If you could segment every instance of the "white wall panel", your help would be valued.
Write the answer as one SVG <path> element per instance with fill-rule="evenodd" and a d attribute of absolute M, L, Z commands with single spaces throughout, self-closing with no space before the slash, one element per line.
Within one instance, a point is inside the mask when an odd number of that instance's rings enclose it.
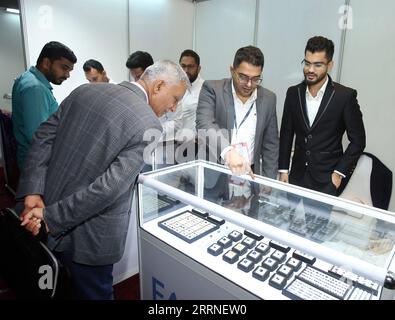
<path fill-rule="evenodd" d="M 229 66 L 233 64 L 234 53 L 241 47 L 253 44 L 254 38 L 255 12 L 256 0 L 211 0 L 202 2 L 197 4 L 196 21 L 196 52 L 200 55 L 202 69 L 201 74 L 204 79 L 221 79 L 230 76 Z"/>
<path fill-rule="evenodd" d="M 98 60 L 102 63 L 108 74 L 114 81 L 119 82 L 127 79 L 128 75 L 125 63 L 128 54 L 127 35 L 127 0 L 106 1 L 102 0 L 58 0 L 54 1 L 34 0 L 22 0 L 22 8 L 25 20 L 26 39 L 28 52 L 28 67 L 35 64 L 38 56 L 45 43 L 54 40 L 61 42 L 70 47 L 76 55 L 78 60 L 69 79 L 59 86 L 54 85 L 54 94 L 59 104 L 75 87 L 86 82 L 82 66 L 85 61 L 92 58 Z"/>
<path fill-rule="evenodd" d="M 341 82 L 358 90 L 358 99 L 362 111 L 367 137 L 367 145 L 365 150 L 375 155 L 388 167 L 395 173 L 395 157 L 394 146 L 395 128 L 394 124 L 395 96 L 394 84 L 395 64 L 395 25 L 393 21 L 393 14 L 395 10 L 395 2 L 391 0 L 381 0 L 379 4 L 368 0 L 350 1 L 353 15 L 353 24 L 351 29 L 347 31 L 342 72 Z M 395 185 L 393 185 L 392 199 L 389 210 L 395 212 Z"/>
<path fill-rule="evenodd" d="M 0 77 L 0 108 L 11 111 L 11 100 L 2 99 L 4 94 L 11 94 L 14 80 L 20 74 L 24 71 L 24 58 L 22 46 L 21 28 L 20 25 L 19 15 L 5 12 L 0 9 L 0 68 L 1 72 Z"/>
<path fill-rule="evenodd" d="M 340 7 L 344 4 L 344 0 L 304 0 L 300 1 L 288 0 L 261 0 L 260 5 L 258 35 L 257 45 L 263 50 L 265 57 L 264 78 L 263 85 L 277 94 L 277 107 L 278 121 L 280 126 L 283 107 L 287 88 L 298 83 L 303 80 L 303 75 L 301 62 L 304 57 L 304 50 L 308 39 L 313 36 L 320 35 L 324 36 L 332 40 L 335 44 L 334 67 L 331 75 L 335 80 L 337 76 L 337 66 L 339 54 L 339 49 L 342 31 L 339 27 L 339 20 L 341 16 L 338 12 Z"/>
<path fill-rule="evenodd" d="M 182 51 L 186 49 L 191 49 L 193 45 L 194 5 L 191 1 L 180 0 L 130 0 L 129 13 L 130 11 L 130 43 L 129 54 L 135 51 L 140 50 L 149 52 L 152 56 L 154 60 L 167 59 L 177 62 Z"/>

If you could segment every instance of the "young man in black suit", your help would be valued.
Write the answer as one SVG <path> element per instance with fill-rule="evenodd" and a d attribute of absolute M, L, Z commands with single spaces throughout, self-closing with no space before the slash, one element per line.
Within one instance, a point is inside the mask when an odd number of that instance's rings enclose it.
<path fill-rule="evenodd" d="M 305 50 L 305 57 L 302 63 L 305 80 L 301 83 L 288 89 L 285 102 L 280 133 L 280 141 L 279 164 L 280 180 L 311 189 L 333 195 L 338 195 L 338 191 L 344 177 L 352 174 L 357 162 L 365 147 L 366 142 L 365 131 L 361 112 L 358 103 L 356 90 L 344 86 L 334 82 L 328 74 L 333 66 L 334 45 L 332 41 L 319 35 L 308 40 Z M 342 139 L 345 131 L 349 140 L 347 148 L 343 151 Z M 294 153 L 292 159 L 292 166 L 289 172 L 291 153 L 294 137 L 296 136 Z"/>

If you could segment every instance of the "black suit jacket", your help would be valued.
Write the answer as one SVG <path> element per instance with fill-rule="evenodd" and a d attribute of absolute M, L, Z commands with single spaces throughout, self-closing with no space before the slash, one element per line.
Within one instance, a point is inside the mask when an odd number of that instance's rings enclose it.
<path fill-rule="evenodd" d="M 366 140 L 362 116 L 358 103 L 356 90 L 344 86 L 334 82 L 329 76 L 328 84 L 318 111 L 313 123 L 309 123 L 306 106 L 306 85 L 305 81 L 288 89 L 284 106 L 280 135 L 279 169 L 289 169 L 291 152 L 294 137 L 295 135 L 295 147 L 290 174 L 290 182 L 302 185 L 304 175 L 307 170 L 318 186 L 330 182 L 332 173 L 335 169 L 347 176 L 352 174 L 359 157 L 365 148 Z M 342 138 L 345 131 L 350 142 L 343 153 Z"/>

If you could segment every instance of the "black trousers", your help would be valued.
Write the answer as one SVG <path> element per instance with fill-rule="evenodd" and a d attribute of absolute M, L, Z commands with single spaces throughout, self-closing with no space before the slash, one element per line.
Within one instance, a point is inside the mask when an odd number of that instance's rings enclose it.
<path fill-rule="evenodd" d="M 306 170 L 301 178 L 295 179 L 292 175 L 291 173 L 290 178 L 290 183 L 293 184 L 306 188 L 324 193 L 335 196 L 338 196 L 338 188 L 337 190 L 331 179 L 327 182 L 322 183 L 317 181 L 312 175 L 310 171 Z"/>
<path fill-rule="evenodd" d="M 306 188 L 324 193 L 330 195 L 334 196 L 338 196 L 338 190 L 333 183 L 331 179 L 325 183 L 321 183 L 314 179 L 310 171 L 306 170 L 303 175 L 300 179 L 294 179 L 291 174 L 290 179 L 290 183 Z M 288 194 L 288 198 L 292 203 L 297 204 L 301 199 L 303 202 L 305 212 L 308 212 L 316 214 L 318 213 L 322 216 L 327 216 L 328 218 L 332 209 L 332 205 L 319 201 L 314 200 L 309 198 L 302 197 L 290 194 Z"/>
<path fill-rule="evenodd" d="M 55 254 L 64 266 L 69 272 L 71 279 L 73 298 L 80 300 L 114 300 L 113 291 L 113 278 L 112 273 L 114 264 L 98 266 L 94 266 L 77 263 L 72 260 L 71 252 L 65 251 L 63 252 L 55 252 Z"/>

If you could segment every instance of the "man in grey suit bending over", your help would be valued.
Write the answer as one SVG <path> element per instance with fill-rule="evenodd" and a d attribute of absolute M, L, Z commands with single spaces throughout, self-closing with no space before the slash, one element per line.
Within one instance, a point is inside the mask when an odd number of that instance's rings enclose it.
<path fill-rule="evenodd" d="M 209 81 L 205 81 L 201 90 L 197 109 L 196 122 L 200 142 L 208 140 L 209 157 L 220 162 L 224 160 L 234 174 L 257 173 L 272 178 L 276 178 L 277 172 L 278 146 L 278 130 L 276 114 L 276 97 L 274 93 L 260 86 L 264 62 L 264 56 L 259 48 L 250 46 L 240 48 L 236 53 L 233 64 L 230 68 L 232 78 L 228 79 Z M 199 156 L 202 149 L 200 147 Z M 262 159 L 262 168 L 260 163 Z"/>
<path fill-rule="evenodd" d="M 70 271 L 77 298 L 82 299 L 113 299 L 112 278 L 113 264 L 122 258 L 129 221 L 133 189 L 138 175 L 143 166 L 143 152 L 149 141 L 142 140 L 145 130 L 154 129 L 160 134 L 162 128 L 157 118 L 169 110 L 174 111 L 190 84 L 187 76 L 179 65 L 169 61 L 159 61 L 147 69 L 138 82 L 134 83 L 124 82 L 118 85 L 105 83 L 86 84 L 75 89 L 61 104 L 58 111 L 39 127 L 35 134 L 19 184 L 17 197 L 24 200 L 24 210 L 21 216 L 22 224 L 34 234 L 38 234 L 41 221 L 45 223 L 48 233 L 48 245 Z"/>

